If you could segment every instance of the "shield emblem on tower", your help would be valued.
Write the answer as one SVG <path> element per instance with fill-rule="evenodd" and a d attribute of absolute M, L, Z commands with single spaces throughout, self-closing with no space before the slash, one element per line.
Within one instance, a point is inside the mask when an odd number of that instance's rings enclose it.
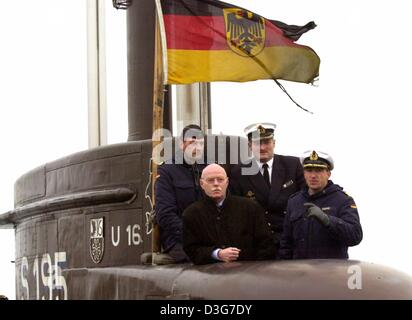
<path fill-rule="evenodd" d="M 92 260 L 96 264 L 101 262 L 104 254 L 104 217 L 100 217 L 102 218 L 90 219 L 90 256 Z"/>

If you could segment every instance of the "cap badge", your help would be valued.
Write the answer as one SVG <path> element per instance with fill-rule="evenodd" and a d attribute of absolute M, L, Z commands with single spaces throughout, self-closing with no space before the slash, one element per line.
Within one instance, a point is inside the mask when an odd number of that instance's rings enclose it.
<path fill-rule="evenodd" d="M 318 160 L 318 153 L 317 155 L 316 151 L 312 151 L 311 155 L 310 156 L 310 160 L 314 161 Z"/>
<path fill-rule="evenodd" d="M 258 126 L 259 134 L 263 135 L 261 134 L 265 134 L 266 131 L 264 127 L 260 125 Z"/>

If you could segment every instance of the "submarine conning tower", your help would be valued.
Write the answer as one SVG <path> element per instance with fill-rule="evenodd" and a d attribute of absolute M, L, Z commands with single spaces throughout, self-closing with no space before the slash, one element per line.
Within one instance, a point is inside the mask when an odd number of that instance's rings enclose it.
<path fill-rule="evenodd" d="M 97 147 L 66 156 L 39 166 L 21 176 L 15 183 L 14 209 L 0 216 L 0 226 L 15 228 L 15 241 L 16 299 L 92 299 L 87 290 L 97 290 L 102 284 L 93 289 L 83 285 L 88 282 L 91 269 L 141 264 L 140 257 L 142 253 L 151 251 L 151 228 L 149 214 L 152 208 L 148 199 L 151 195 L 150 177 L 152 149 L 153 88 L 155 3 L 151 0 L 131 1 L 127 13 L 128 89 L 128 115 L 129 129 L 128 142 Z M 170 91 L 165 96 L 164 128 L 171 130 Z M 229 136 L 213 136 L 217 157 L 219 144 L 229 145 Z M 108 287 L 116 285 L 118 278 L 110 277 Z M 230 159 L 229 147 L 220 157 Z M 100 293 L 94 297 L 110 296 L 112 293 Z"/>

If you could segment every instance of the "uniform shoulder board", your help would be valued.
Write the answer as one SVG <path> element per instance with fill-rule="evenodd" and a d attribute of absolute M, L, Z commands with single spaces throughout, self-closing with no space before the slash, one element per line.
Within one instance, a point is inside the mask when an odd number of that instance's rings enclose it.
<path fill-rule="evenodd" d="M 355 202 L 353 201 L 354 202 L 349 206 L 353 209 L 357 209 L 357 206 Z M 342 190 L 342 191 L 347 197 L 352 199 L 353 200 L 352 195 L 351 197 L 346 191 Z"/>
<path fill-rule="evenodd" d="M 163 161 L 159 163 L 158 166 L 160 166 L 166 163 L 164 162 L 166 161 Z"/>
<path fill-rule="evenodd" d="M 349 195 L 345 190 L 341 190 L 345 195 L 351 198 L 353 197 Z"/>

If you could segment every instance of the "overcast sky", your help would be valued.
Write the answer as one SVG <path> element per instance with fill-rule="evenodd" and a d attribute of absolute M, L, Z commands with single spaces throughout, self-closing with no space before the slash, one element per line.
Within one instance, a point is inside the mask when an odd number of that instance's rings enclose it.
<path fill-rule="evenodd" d="M 232 0 L 231 4 L 236 4 L 269 18 L 292 24 L 302 25 L 313 19 L 319 27 L 302 36 L 298 43 L 311 46 L 321 58 L 320 77 L 318 87 L 283 81 L 284 86 L 297 101 L 312 111 L 313 115 L 299 109 L 269 80 L 246 83 L 212 83 L 213 132 L 242 135 L 244 127 L 253 122 L 265 121 L 277 123 L 276 152 L 298 156 L 307 149 L 316 148 L 332 154 L 336 166 L 331 178 L 353 196 L 357 204 L 364 231 L 364 239 L 360 245 L 350 250 L 350 258 L 384 264 L 412 274 L 410 259 L 411 229 L 412 221 L 409 184 L 412 179 L 407 162 L 412 155 L 407 139 L 412 136 L 410 121 L 411 98 L 409 77 L 412 73 L 412 57 L 410 11 L 405 0 L 384 1 L 380 0 L 345 1 L 303 0 L 277 1 L 260 0 L 248 1 Z M 4 10 L 10 1 L 0 0 L 0 37 L 2 44 L 0 56 L 0 133 L 2 156 L 0 160 L 0 214 L 13 208 L 13 184 L 20 175 L 42 164 L 87 148 L 86 7 L 84 0 L 50 0 L 42 1 L 22 0 L 13 2 L 12 10 Z M 127 138 L 127 97 L 125 35 L 125 13 L 111 8 L 111 0 L 106 0 L 106 9 L 108 13 L 107 32 L 109 143 L 125 142 Z M 14 259 L 14 230 L 0 230 L 0 293 L 14 298 L 14 265 L 9 262 Z"/>

